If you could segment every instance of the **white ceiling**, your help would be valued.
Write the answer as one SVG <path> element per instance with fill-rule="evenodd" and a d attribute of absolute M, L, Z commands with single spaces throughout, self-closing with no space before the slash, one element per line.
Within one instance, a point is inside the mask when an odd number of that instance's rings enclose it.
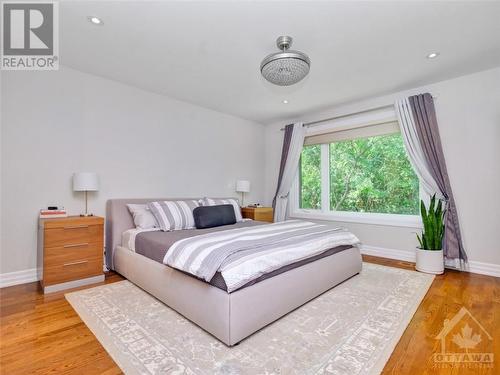
<path fill-rule="evenodd" d="M 266 123 L 338 104 L 434 82 L 500 65 L 500 2 L 235 2 L 171 2 L 61 1 L 60 6 L 60 63 L 74 68 L 244 118 Z M 261 60 L 268 54 L 276 51 L 275 40 L 278 35 L 291 35 L 294 39 L 294 48 L 307 53 L 312 61 L 310 74 L 302 82 L 287 88 L 272 86 L 261 77 L 259 67 Z M 104 26 L 96 26 L 86 21 L 89 14 L 102 18 Z M 433 50 L 442 53 L 437 59 L 429 60 L 424 57 Z M 289 100 L 289 105 L 282 104 L 283 99 Z"/>

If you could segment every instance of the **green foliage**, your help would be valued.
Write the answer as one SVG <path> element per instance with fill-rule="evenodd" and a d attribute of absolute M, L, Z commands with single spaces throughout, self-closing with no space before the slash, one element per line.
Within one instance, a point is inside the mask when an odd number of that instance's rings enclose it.
<path fill-rule="evenodd" d="M 301 155 L 300 182 L 301 180 L 300 199 L 300 207 L 310 209 L 319 209 L 321 206 L 321 172 L 320 162 L 321 149 L 320 145 L 305 146 Z"/>
<path fill-rule="evenodd" d="M 333 143 L 329 145 L 330 191 L 329 204 L 331 210 L 338 211 L 388 213 L 418 215 L 419 189 L 418 179 L 407 158 L 401 135 L 395 134 L 350 140 Z M 317 209 L 321 208 L 321 183 L 320 179 L 321 171 L 320 145 L 303 147 L 300 172 L 301 180 L 301 186 L 300 207 Z"/>
<path fill-rule="evenodd" d="M 421 236 L 417 235 L 418 240 L 420 244 L 420 249 L 433 250 L 442 250 L 442 245 L 444 233 L 444 211 L 442 205 L 442 201 L 439 199 L 436 206 L 436 198 L 434 194 L 430 201 L 429 209 L 426 208 L 425 203 L 421 200 L 420 206 L 422 221 L 423 221 L 424 229 Z"/>

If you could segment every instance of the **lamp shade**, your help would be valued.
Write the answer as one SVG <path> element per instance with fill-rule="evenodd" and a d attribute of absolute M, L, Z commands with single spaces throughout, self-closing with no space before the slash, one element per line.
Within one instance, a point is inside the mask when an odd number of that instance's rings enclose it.
<path fill-rule="evenodd" d="M 236 183 L 236 192 L 250 192 L 250 182 L 246 180 L 238 180 Z"/>
<path fill-rule="evenodd" d="M 81 172 L 77 173 L 74 173 L 73 178 L 73 191 L 97 191 L 99 187 L 99 181 L 98 177 L 96 173 L 88 172 Z"/>

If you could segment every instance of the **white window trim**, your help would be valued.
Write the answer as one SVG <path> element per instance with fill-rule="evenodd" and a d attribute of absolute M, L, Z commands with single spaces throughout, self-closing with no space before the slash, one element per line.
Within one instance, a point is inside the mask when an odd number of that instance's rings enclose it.
<path fill-rule="evenodd" d="M 303 209 L 299 208 L 299 180 L 298 173 L 290 192 L 290 217 L 295 218 L 343 222 L 388 226 L 416 228 L 422 228 L 422 223 L 419 215 L 386 214 L 380 213 L 353 212 L 341 211 L 332 211 L 324 207 L 320 210 L 310 209 Z"/>
<path fill-rule="evenodd" d="M 355 212 L 341 211 L 331 211 L 329 208 L 329 191 L 330 187 L 329 180 L 329 162 L 328 158 L 329 148 L 329 144 L 321 144 L 321 202 L 322 206 L 320 210 L 316 209 L 302 209 L 299 205 L 299 192 L 300 182 L 299 173 L 298 169 L 290 192 L 289 201 L 289 217 L 295 218 L 343 222 L 388 226 L 416 228 L 422 228 L 421 216 L 417 215 L 390 214 L 380 213 Z M 422 200 L 423 192 L 420 187 L 420 197 Z"/>

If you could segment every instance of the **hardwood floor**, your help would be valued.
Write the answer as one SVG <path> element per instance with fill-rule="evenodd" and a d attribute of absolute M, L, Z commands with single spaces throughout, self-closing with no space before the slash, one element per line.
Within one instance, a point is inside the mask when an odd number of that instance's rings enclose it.
<path fill-rule="evenodd" d="M 49 374 L 121 374 L 121 371 L 69 304 L 64 297 L 64 292 L 43 295 L 37 282 L 0 289 L 0 374 Z M 106 275 L 105 283 L 120 281 L 122 277 L 113 273 Z"/>
<path fill-rule="evenodd" d="M 384 370 L 383 374 L 500 374 L 500 278 L 491 277 L 447 270 L 445 275 L 437 276 L 430 289 L 396 347 Z M 64 298 L 64 292 L 42 295 L 37 282 L 23 285 L 0 289 L 0 374 L 121 374 L 120 370 L 107 353 Z M 440 344 L 436 337 L 441 330 L 445 319 L 450 319 L 463 307 L 467 308 L 493 338 L 493 350 L 495 357 L 495 368 L 476 368 L 450 367 L 436 368 L 432 358 L 440 350 Z M 413 264 L 409 263 L 368 256 L 364 256 L 364 261 L 413 270 Z M 120 281 L 122 277 L 114 273 L 109 273 L 106 277 L 105 283 Z"/>
<path fill-rule="evenodd" d="M 437 275 L 432 285 L 397 345 L 384 369 L 384 374 L 448 374 L 452 375 L 483 374 L 500 374 L 500 278 L 450 270 L 446 270 L 445 275 Z M 473 364 L 470 369 L 459 366 L 461 365 L 437 367 L 432 356 L 440 351 L 440 341 L 435 338 L 442 329 L 445 319 L 452 319 L 464 306 L 492 337 L 494 359 L 493 368 L 479 367 Z M 386 259 L 367 256 L 363 256 L 365 261 L 391 266 L 414 270 L 414 264 Z"/>

